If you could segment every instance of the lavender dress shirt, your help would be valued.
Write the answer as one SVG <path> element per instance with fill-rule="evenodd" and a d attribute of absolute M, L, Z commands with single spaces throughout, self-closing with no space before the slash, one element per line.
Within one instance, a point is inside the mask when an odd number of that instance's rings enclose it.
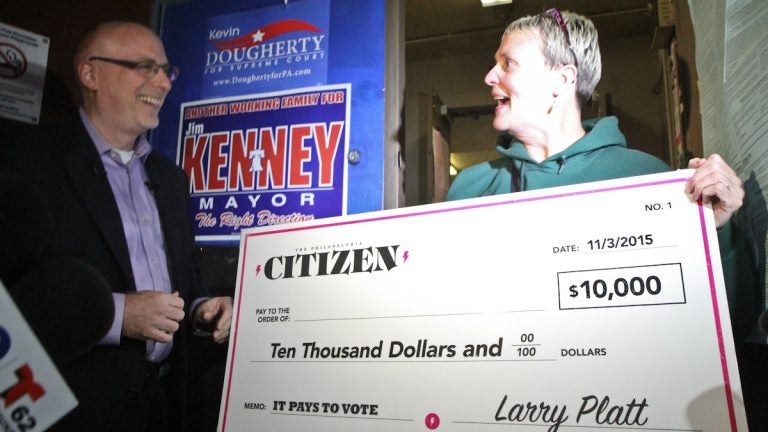
<path fill-rule="evenodd" d="M 118 206 L 127 243 L 134 280 L 138 291 L 146 291 L 171 292 L 171 285 L 159 215 L 144 166 L 147 157 L 152 149 L 146 138 L 142 135 L 137 140 L 132 157 L 124 163 L 119 152 L 115 151 L 98 132 L 81 109 L 80 116 L 86 129 L 100 154 L 113 194 Z M 115 304 L 115 317 L 112 327 L 101 343 L 119 345 L 124 314 L 125 293 L 112 293 Z M 147 361 L 160 362 L 169 354 L 172 344 L 147 341 Z"/>

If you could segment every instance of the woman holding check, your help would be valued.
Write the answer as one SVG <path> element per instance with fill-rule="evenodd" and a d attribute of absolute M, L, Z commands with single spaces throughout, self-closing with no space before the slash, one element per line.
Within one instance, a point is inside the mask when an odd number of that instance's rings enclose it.
<path fill-rule="evenodd" d="M 519 18 L 506 28 L 495 56 L 495 64 L 485 77 L 485 83 L 491 87 L 491 95 L 497 103 L 493 123 L 494 128 L 502 133 L 497 143 L 497 150 L 503 157 L 467 168 L 457 175 L 445 199 L 453 200 L 670 171 L 670 166 L 651 155 L 628 148 L 615 116 L 582 121 L 580 108 L 591 96 L 601 76 L 601 59 L 596 28 L 589 19 L 578 14 L 550 9 L 538 15 Z M 730 219 L 742 205 L 744 194 L 741 179 L 719 155 L 714 154 L 705 159 L 693 158 L 688 167 L 696 170 L 686 185 L 685 191 L 695 200 L 700 199 L 714 209 L 733 330 L 738 349 L 757 321 L 757 267 L 745 239 Z"/>

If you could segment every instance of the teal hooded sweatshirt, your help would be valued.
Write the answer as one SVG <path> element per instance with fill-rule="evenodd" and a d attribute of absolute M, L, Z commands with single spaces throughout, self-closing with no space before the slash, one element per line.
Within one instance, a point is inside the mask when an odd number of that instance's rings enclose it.
<path fill-rule="evenodd" d="M 616 117 L 607 117 L 584 121 L 583 126 L 587 133 L 564 151 L 553 155 L 541 162 L 537 162 L 531 158 L 521 142 L 508 136 L 501 136 L 497 149 L 504 157 L 476 165 L 463 170 L 455 179 L 448 192 L 445 200 L 451 200 L 492 195 L 524 190 L 533 190 L 566 185 L 670 171 L 670 166 L 654 156 L 636 150 L 628 149 L 625 137 L 618 128 L 618 121 Z"/>
<path fill-rule="evenodd" d="M 454 180 L 446 196 L 446 200 L 454 200 L 598 181 L 671 171 L 671 167 L 656 157 L 643 152 L 626 148 L 626 138 L 618 128 L 618 119 L 612 116 L 598 119 L 586 120 L 582 124 L 587 133 L 565 150 L 540 162 L 533 160 L 521 142 L 507 135 L 500 138 L 497 148 L 502 158 L 478 164 L 462 170 Z M 757 262 L 747 238 L 735 224 L 730 221 L 718 230 L 718 238 L 731 319 L 735 340 L 739 342 L 745 339 L 757 322 L 759 297 Z"/>

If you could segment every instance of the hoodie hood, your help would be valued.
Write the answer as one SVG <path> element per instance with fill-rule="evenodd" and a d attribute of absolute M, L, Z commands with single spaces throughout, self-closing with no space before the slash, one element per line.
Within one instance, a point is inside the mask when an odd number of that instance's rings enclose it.
<path fill-rule="evenodd" d="M 503 156 L 498 159 L 486 162 L 464 169 L 453 182 L 446 197 L 447 200 L 467 198 L 574 184 L 669 171 L 671 169 L 667 164 L 655 157 L 637 150 L 628 149 L 626 140 L 618 127 L 618 119 L 612 116 L 582 121 L 586 134 L 563 151 L 549 157 L 538 163 L 530 157 L 522 142 L 509 135 L 502 135 L 497 142 L 497 151 Z"/>
<path fill-rule="evenodd" d="M 563 151 L 559 153 L 552 155 L 543 161 L 537 162 L 531 158 L 522 142 L 507 134 L 501 135 L 498 140 L 496 149 L 501 155 L 513 160 L 540 165 L 545 165 L 568 159 L 575 155 L 594 151 L 605 147 L 618 146 L 622 148 L 627 148 L 626 138 L 618 128 L 618 119 L 613 116 L 596 119 L 590 119 L 582 122 L 582 126 L 585 130 L 586 134 Z"/>

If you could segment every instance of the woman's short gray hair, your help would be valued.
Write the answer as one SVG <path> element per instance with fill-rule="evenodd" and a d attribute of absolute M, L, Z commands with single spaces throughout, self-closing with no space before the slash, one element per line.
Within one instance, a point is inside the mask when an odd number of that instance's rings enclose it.
<path fill-rule="evenodd" d="M 539 15 L 522 17 L 509 24 L 505 31 L 503 36 L 518 30 L 532 30 L 538 32 L 542 41 L 542 52 L 546 59 L 547 64 L 551 67 L 573 64 L 578 68 L 577 81 L 577 95 L 582 105 L 589 100 L 601 77 L 601 56 L 598 41 L 598 33 L 591 20 L 579 14 L 566 11 L 550 10 Z M 566 31 L 561 28 L 561 22 Z M 557 15 L 563 18 L 558 20 Z"/>

